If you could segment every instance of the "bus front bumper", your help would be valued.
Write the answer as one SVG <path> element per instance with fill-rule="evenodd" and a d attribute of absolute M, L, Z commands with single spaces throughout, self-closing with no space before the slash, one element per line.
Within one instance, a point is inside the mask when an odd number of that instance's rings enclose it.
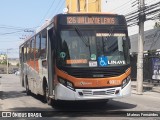
<path fill-rule="evenodd" d="M 107 88 L 99 89 L 75 89 L 75 91 L 72 90 L 66 87 L 59 83 L 56 85 L 54 93 L 55 95 L 55 100 L 61 100 L 74 101 L 78 100 L 76 101 L 83 100 L 104 100 L 116 98 L 120 98 L 128 96 L 132 95 L 131 94 L 131 80 L 123 89 L 120 87 Z"/>

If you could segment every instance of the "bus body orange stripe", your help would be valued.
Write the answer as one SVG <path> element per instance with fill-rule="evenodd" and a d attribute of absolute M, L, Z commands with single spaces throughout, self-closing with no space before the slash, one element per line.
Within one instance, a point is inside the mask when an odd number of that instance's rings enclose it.
<path fill-rule="evenodd" d="M 35 60 L 30 60 L 26 62 L 28 63 L 27 64 L 31 67 L 38 72 L 39 72 L 39 65 L 38 60 L 33 61 Z"/>
<path fill-rule="evenodd" d="M 35 69 L 39 74 L 39 65 L 38 60 L 39 59 L 35 60 Z"/>
<path fill-rule="evenodd" d="M 58 76 L 72 82 L 73 83 L 75 87 L 83 87 L 85 88 L 90 87 L 94 88 L 99 87 L 110 87 L 117 86 L 121 85 L 123 80 L 128 76 L 129 76 L 131 72 L 131 68 L 128 69 L 128 71 L 127 69 L 125 73 L 121 75 L 116 77 L 102 78 L 77 78 L 67 74 L 66 73 L 62 71 L 57 68 L 56 67 L 56 72 Z M 116 80 L 119 82 L 115 84 L 110 84 L 109 81 L 112 80 Z"/>

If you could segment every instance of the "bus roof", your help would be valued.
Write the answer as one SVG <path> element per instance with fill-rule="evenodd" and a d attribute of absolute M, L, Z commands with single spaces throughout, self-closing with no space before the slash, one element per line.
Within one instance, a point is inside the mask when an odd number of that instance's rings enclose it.
<path fill-rule="evenodd" d="M 98 16 L 100 15 L 105 16 L 109 15 L 107 16 L 122 16 L 124 15 L 120 15 L 111 13 L 106 12 L 108 13 L 104 12 L 103 13 L 97 12 L 88 12 L 90 13 L 82 12 L 72 12 L 74 13 L 61 14 L 63 13 L 55 15 L 51 20 L 46 20 L 44 24 L 35 31 L 35 33 L 27 37 L 22 44 L 19 45 L 21 46 L 27 41 L 38 33 L 51 24 L 58 21 L 57 20 L 56 18 L 62 16 L 71 16 L 69 15 L 74 16 L 78 15 L 76 16 L 82 16 L 80 15 L 84 16 L 82 15 L 87 16 L 88 14 L 88 16 L 92 15 L 91 16 L 93 15 Z M 62 19 L 61 21 L 63 21 Z"/>
<path fill-rule="evenodd" d="M 104 14 L 111 14 L 118 15 L 113 13 L 107 12 L 71 12 L 66 14 L 101 14 L 99 15 Z"/>

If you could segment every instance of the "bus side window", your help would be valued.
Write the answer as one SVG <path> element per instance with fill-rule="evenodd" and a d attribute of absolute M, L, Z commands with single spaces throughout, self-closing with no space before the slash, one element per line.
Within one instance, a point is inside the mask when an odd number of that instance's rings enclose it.
<path fill-rule="evenodd" d="M 30 59 L 33 60 L 34 60 L 34 45 L 35 41 L 34 37 L 31 41 L 30 46 L 31 44 L 30 49 Z"/>
<path fill-rule="evenodd" d="M 39 33 L 36 37 L 36 41 L 35 52 L 35 56 L 37 60 L 40 56 L 40 35 Z"/>
<path fill-rule="evenodd" d="M 44 59 L 46 58 L 46 54 L 47 40 L 47 30 L 43 30 L 45 31 L 42 31 L 41 36 L 41 45 L 40 49 L 41 48 L 40 52 L 40 56 L 43 60 Z"/>
<path fill-rule="evenodd" d="M 24 62 L 26 62 L 27 50 L 26 43 L 24 46 L 24 52 L 23 50 L 24 54 L 23 53 L 24 56 Z"/>
<path fill-rule="evenodd" d="M 27 44 L 27 61 L 31 60 L 30 59 L 30 41 L 28 41 Z"/>

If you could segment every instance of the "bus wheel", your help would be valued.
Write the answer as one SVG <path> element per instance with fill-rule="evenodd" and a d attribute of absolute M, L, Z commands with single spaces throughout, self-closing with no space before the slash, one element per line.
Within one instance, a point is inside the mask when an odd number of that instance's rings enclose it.
<path fill-rule="evenodd" d="M 31 91 L 29 89 L 28 80 L 26 76 L 26 94 L 29 95 L 31 94 Z"/>
<path fill-rule="evenodd" d="M 51 105 L 52 104 L 52 100 L 49 96 L 49 90 L 47 85 L 45 85 L 44 90 L 44 102 L 48 103 L 48 105 Z"/>

